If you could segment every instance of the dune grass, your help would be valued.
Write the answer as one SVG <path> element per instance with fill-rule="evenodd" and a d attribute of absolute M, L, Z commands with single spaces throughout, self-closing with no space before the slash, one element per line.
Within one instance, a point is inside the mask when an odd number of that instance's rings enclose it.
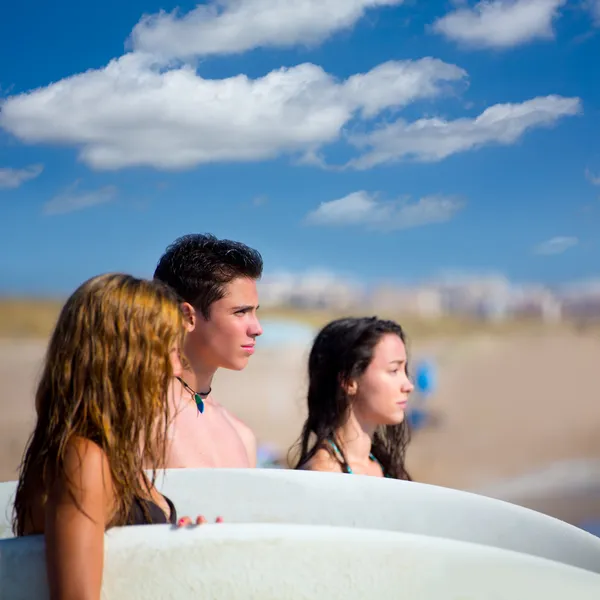
<path fill-rule="evenodd" d="M 63 303 L 63 300 L 24 298 L 0 298 L 0 337 L 11 338 L 45 338 L 51 333 Z"/>
<path fill-rule="evenodd" d="M 599 322 L 579 323 L 564 323 L 550 326 L 533 319 L 515 319 L 492 323 L 473 318 L 463 318 L 447 316 L 433 320 L 420 319 L 414 316 L 382 312 L 376 316 L 394 319 L 401 323 L 411 338 L 448 337 L 485 334 L 495 335 L 544 332 L 550 329 L 574 329 L 586 333 L 593 329 L 600 330 Z M 63 303 L 61 299 L 14 298 L 0 298 L 0 337 L 9 338 L 46 338 L 51 333 Z M 342 311 L 310 309 L 301 309 L 293 307 L 279 307 L 277 308 L 260 308 L 260 315 L 264 317 L 297 321 L 318 328 L 333 319 L 343 316 L 371 315 L 376 313 L 370 308 Z"/>
<path fill-rule="evenodd" d="M 288 307 L 281 307 L 273 309 L 264 310 L 262 314 L 271 318 L 289 319 L 308 324 L 316 328 L 321 327 L 331 320 L 343 316 L 376 316 L 395 320 L 400 323 L 411 338 L 452 337 L 459 337 L 471 335 L 510 335 L 522 333 L 532 334 L 537 333 L 542 334 L 551 331 L 557 331 L 574 330 L 586 333 L 594 329 L 600 331 L 600 321 L 576 322 L 566 320 L 557 324 L 545 323 L 541 319 L 531 318 L 514 318 L 496 322 L 488 321 L 474 317 L 446 315 L 436 319 L 423 319 L 411 314 L 405 314 L 389 311 L 376 311 L 371 308 L 355 309 L 342 312 L 329 310 L 304 310 Z"/>

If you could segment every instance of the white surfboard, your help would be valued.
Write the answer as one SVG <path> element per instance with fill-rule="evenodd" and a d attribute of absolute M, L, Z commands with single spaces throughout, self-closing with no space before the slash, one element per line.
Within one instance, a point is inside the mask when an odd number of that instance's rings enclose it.
<path fill-rule="evenodd" d="M 0 540 L 4 538 L 12 537 L 12 514 L 17 482 L 15 481 L 10 481 L 6 482 L 0 482 Z"/>
<path fill-rule="evenodd" d="M 228 522 L 247 523 L 256 522 L 348 526 L 421 534 L 470 542 L 521 552 L 600 572 L 600 539 L 557 519 L 509 503 L 479 495 L 437 486 L 362 476 L 328 473 L 302 472 L 287 470 L 240 470 L 197 469 L 193 470 L 168 470 L 157 482 L 159 488 L 174 501 L 179 514 L 193 516 L 203 513 L 210 521 L 220 514 Z"/>
<path fill-rule="evenodd" d="M 600 575 L 555 562 L 509 551 L 451 540 L 388 531 L 326 526 L 249 524 L 245 525 L 208 525 L 188 530 L 175 530 L 167 526 L 142 526 L 114 529 L 107 534 L 102 598 L 109 600 L 147 600 L 153 598 L 164 600 L 242 600 L 287 600 L 320 598 L 354 600 L 373 598 L 380 600 L 533 600 L 597 600 L 600 596 Z M 0 541 L 0 589 L 7 600 L 45 600 L 48 596 L 44 565 L 43 538 L 32 537 Z"/>
<path fill-rule="evenodd" d="M 316 473 L 267 469 L 187 469 L 166 471 L 157 482 L 159 489 L 172 499 L 180 516 L 204 514 L 210 522 L 220 515 L 229 523 L 265 523 L 323 525 L 364 528 L 417 534 L 468 542 L 529 554 L 600 573 L 600 539 L 582 530 L 542 514 L 491 498 L 436 486 L 346 474 Z M 3 515 L 9 515 L 15 487 L 13 483 L 0 484 L 0 509 L 4 505 Z M 3 527 L 5 535 L 11 535 L 9 523 L 5 520 Z"/>

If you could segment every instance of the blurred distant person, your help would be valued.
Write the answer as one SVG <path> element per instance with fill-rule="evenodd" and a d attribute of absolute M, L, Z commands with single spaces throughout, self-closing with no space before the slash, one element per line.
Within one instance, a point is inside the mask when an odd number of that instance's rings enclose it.
<path fill-rule="evenodd" d="M 256 467 L 257 445 L 253 432 L 215 400 L 210 391 L 214 374 L 220 368 L 239 371 L 245 368 L 255 349 L 256 338 L 263 333 L 257 317 L 258 304 L 257 281 L 262 276 L 263 262 L 260 253 L 239 242 L 218 239 L 213 235 L 191 234 L 179 238 L 169 246 L 156 267 L 154 277 L 168 284 L 179 295 L 188 330 L 184 350 L 189 366 L 174 385 L 175 411 L 170 437 L 167 464 L 169 468 L 229 467 L 236 468 Z"/>
<path fill-rule="evenodd" d="M 414 369 L 414 378 L 416 386 L 406 417 L 411 426 L 411 430 L 415 431 L 437 421 L 437 419 L 432 419 L 432 416 L 427 409 L 427 402 L 430 396 L 434 393 L 436 381 L 434 363 L 427 361 L 421 361 Z"/>
<path fill-rule="evenodd" d="M 158 492 L 154 485 L 156 469 L 164 467 L 169 417 L 168 389 L 172 378 L 183 373 L 179 355 L 185 332 L 183 316 L 176 295 L 167 286 L 121 274 L 110 274 L 92 278 L 77 289 L 63 307 L 50 341 L 35 398 L 37 421 L 22 462 L 14 505 L 13 531 L 18 536 L 44 534 L 50 598 L 54 600 L 70 598 L 100 598 L 103 570 L 105 530 L 115 526 L 173 523 L 180 526 L 191 522 L 187 516 L 179 521 L 172 502 Z"/>
<path fill-rule="evenodd" d="M 295 462 L 295 469 L 350 473 L 410 480 L 405 464 L 405 453 L 409 438 L 409 429 L 405 419 L 405 411 L 413 386 L 407 374 L 407 357 L 404 332 L 396 322 L 372 318 L 343 318 L 329 323 L 318 333 L 311 350 L 308 363 L 308 414 L 299 442 L 299 457 Z"/>

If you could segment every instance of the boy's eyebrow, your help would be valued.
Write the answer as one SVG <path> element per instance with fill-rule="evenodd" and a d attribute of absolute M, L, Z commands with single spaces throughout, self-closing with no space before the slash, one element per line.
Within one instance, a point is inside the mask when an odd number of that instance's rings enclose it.
<path fill-rule="evenodd" d="M 239 305 L 241 306 L 236 306 L 232 307 L 232 310 L 237 312 L 238 311 L 254 309 L 258 310 L 260 307 L 260 305 L 255 306 L 251 305 Z"/>
<path fill-rule="evenodd" d="M 400 365 L 405 363 L 406 362 L 405 359 L 397 359 L 390 361 L 390 364 L 394 364 L 395 363 L 400 364 Z"/>

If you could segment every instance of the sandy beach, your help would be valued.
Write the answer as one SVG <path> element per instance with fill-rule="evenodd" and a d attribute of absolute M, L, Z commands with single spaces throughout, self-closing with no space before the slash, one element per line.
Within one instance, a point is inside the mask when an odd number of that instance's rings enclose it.
<path fill-rule="evenodd" d="M 409 463 L 414 479 L 424 482 L 482 492 L 535 508 L 577 524 L 600 516 L 600 339 L 591 335 L 561 332 L 437 339 L 411 345 L 411 359 L 425 358 L 435 361 L 438 369 L 438 389 L 428 403 L 436 424 L 415 433 L 409 451 Z M 302 425 L 307 347 L 300 345 L 260 348 L 244 372 L 219 372 L 213 386 L 216 398 L 251 426 L 262 444 L 270 444 L 283 455 L 296 439 Z M 15 479 L 21 455 L 34 421 L 33 393 L 45 349 L 45 340 L 0 340 L 0 480 Z"/>

